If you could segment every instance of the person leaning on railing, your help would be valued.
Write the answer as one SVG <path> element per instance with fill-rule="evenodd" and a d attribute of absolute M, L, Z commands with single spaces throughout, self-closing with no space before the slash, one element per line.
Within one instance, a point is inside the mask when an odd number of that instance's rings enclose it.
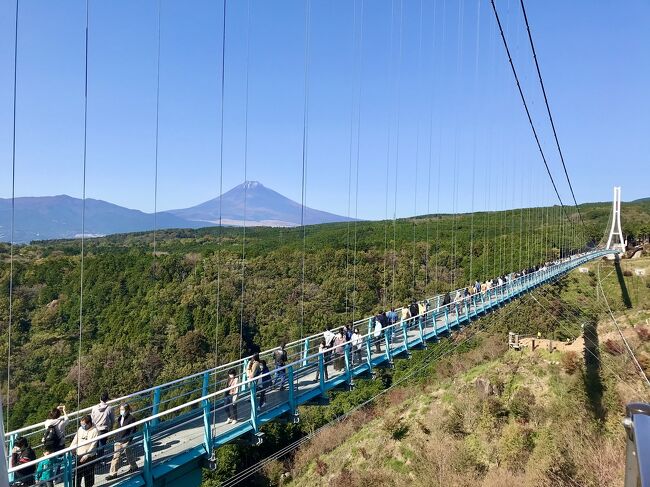
<path fill-rule="evenodd" d="M 119 465 L 122 455 L 126 453 L 126 458 L 129 465 L 128 474 L 137 471 L 138 467 L 134 457 L 133 450 L 131 444 L 134 435 L 136 431 L 136 427 L 132 427 L 119 432 L 115 434 L 114 452 L 110 467 L 109 475 L 105 479 L 110 480 L 116 478 Z M 120 405 L 120 416 L 117 422 L 118 428 L 128 427 L 136 421 L 135 417 L 131 414 L 131 408 L 129 404 L 125 403 Z"/>

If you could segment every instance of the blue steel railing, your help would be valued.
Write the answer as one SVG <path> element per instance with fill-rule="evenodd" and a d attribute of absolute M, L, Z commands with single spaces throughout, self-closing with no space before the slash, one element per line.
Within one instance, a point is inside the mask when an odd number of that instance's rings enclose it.
<path fill-rule="evenodd" d="M 215 368 L 114 400 L 113 402 L 128 400 L 137 416 L 148 415 L 134 424 L 140 430 L 129 446 L 141 469 L 138 473 L 111 482 L 102 477 L 107 472 L 107 462 L 113 455 L 112 449 L 95 460 L 99 486 L 125 482 L 134 477 L 148 485 L 180 463 L 179 457 L 211 456 L 214 448 L 247 433 L 259 434 L 261 425 L 287 413 L 295 416 L 297 406 L 321 396 L 334 387 L 351 383 L 355 377 L 370 372 L 373 367 L 392 361 L 393 357 L 441 336 L 523 294 L 564 274 L 585 262 L 612 253 L 612 250 L 600 250 L 573 256 L 553 265 L 444 306 L 439 305 L 419 315 L 386 327 L 377 337 L 371 327 L 372 318 L 368 318 L 368 332 L 362 336 L 358 347 L 353 350 L 349 341 L 330 352 L 320 353 L 311 346 L 322 333 L 291 344 L 288 364 L 269 373 L 250 379 L 245 374 L 247 359 Z M 29 463 L 9 469 L 10 475 L 18 481 L 21 472 L 45 459 L 54 459 L 58 463 L 56 478 L 67 487 L 72 485 L 75 468 L 75 448 L 69 447 Z M 234 367 L 241 380 L 233 403 L 238 422 L 231 424 L 225 422 L 228 410 L 232 413 L 232 406 L 225 402 L 224 396 L 228 389 L 226 372 Z M 10 452 L 18 435 L 41 438 L 45 427 L 41 423 L 5 434 L 5 440 Z M 126 428 L 120 428 L 97 437 L 109 441 Z M 263 395 L 268 401 L 264 408 L 259 408 Z M 277 380 L 275 386 L 269 387 L 266 379 Z M 260 354 L 262 358 L 272 353 L 274 349 Z M 280 391 L 277 381 L 286 386 L 284 391 Z M 87 414 L 90 408 L 74 414 Z M 175 458 L 173 464 L 166 461 Z"/>
<path fill-rule="evenodd" d="M 631 403 L 626 406 L 626 416 L 624 423 L 627 435 L 625 482 L 625 487 L 645 487 L 650 486 L 650 404 L 644 403 Z"/>

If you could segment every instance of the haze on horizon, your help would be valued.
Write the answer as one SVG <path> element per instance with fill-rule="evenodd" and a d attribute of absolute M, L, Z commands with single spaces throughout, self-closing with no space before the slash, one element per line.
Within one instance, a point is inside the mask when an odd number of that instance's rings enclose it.
<path fill-rule="evenodd" d="M 487 2 L 465 2 L 462 10 L 439 1 L 403 3 L 401 57 L 398 48 L 400 25 L 399 2 L 381 1 L 363 11 L 363 37 L 360 54 L 353 42 L 354 24 L 359 34 L 360 3 L 338 1 L 312 3 L 309 54 L 306 206 L 368 220 L 428 213 L 508 208 L 557 203 L 527 123 Z M 248 126 L 248 144 L 245 148 L 246 3 L 228 3 L 226 42 L 223 175 L 219 167 L 221 46 L 222 4 L 162 2 L 161 26 L 160 121 L 157 210 L 184 208 L 217 197 L 223 176 L 223 192 L 245 180 L 257 180 L 297 202 L 301 201 L 305 28 L 305 2 L 293 1 L 278 5 L 251 1 Z M 554 1 L 528 4 L 528 13 L 560 141 L 579 202 L 609 201 L 613 184 L 622 186 L 624 201 L 647 197 L 647 177 L 639 177 L 639 170 L 650 166 L 650 96 L 649 5 L 639 0 L 620 5 Z M 90 2 L 87 196 L 147 212 L 154 210 L 154 156 L 156 73 L 156 2 Z M 20 3 L 19 18 L 15 196 L 81 195 L 84 1 Z M 566 204 L 571 200 L 547 121 L 519 9 L 499 0 L 506 32 L 552 170 Z M 0 0 L 0 94 L 0 197 L 11 196 L 14 1 Z M 249 154 L 244 174 L 244 150 Z"/>

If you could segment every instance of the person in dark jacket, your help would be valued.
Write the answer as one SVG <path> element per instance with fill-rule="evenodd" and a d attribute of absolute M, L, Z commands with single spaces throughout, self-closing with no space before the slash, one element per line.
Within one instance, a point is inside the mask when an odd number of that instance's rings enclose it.
<path fill-rule="evenodd" d="M 451 296 L 449 292 L 448 292 L 444 295 L 442 305 L 443 306 L 447 305 L 451 303 Z"/>
<path fill-rule="evenodd" d="M 29 445 L 28 440 L 24 437 L 18 437 L 15 442 L 14 447 L 11 452 L 11 467 L 16 467 L 30 462 L 36 459 L 36 455 L 33 449 Z M 15 477 L 18 485 L 30 486 L 34 485 L 34 474 L 36 470 L 36 465 L 32 465 L 16 472 Z"/>
<path fill-rule="evenodd" d="M 411 317 L 417 317 L 420 313 L 419 307 L 417 302 L 414 299 L 409 306 L 409 311 L 411 315 Z M 414 323 L 418 320 L 414 320 L 413 323 Z"/>
<path fill-rule="evenodd" d="M 269 369 L 265 360 L 260 361 L 261 366 L 260 371 L 261 379 L 260 384 L 258 390 L 259 399 L 258 408 L 264 407 L 266 403 L 266 393 L 272 386 L 272 380 Z"/>
<path fill-rule="evenodd" d="M 134 457 L 133 449 L 130 445 L 136 431 L 136 427 L 131 427 L 119 432 L 115 435 L 114 452 L 113 458 L 111 462 L 109 475 L 105 479 L 110 480 L 116 478 L 119 464 L 123 454 L 126 454 L 126 458 L 129 465 L 128 474 L 137 471 L 137 464 Z M 120 405 L 120 416 L 117 422 L 117 429 L 130 426 L 137 421 L 131 413 L 130 404 L 124 403 Z"/>
<path fill-rule="evenodd" d="M 276 370 L 275 381 L 275 385 L 279 384 L 279 390 L 282 391 L 283 390 L 287 380 L 287 376 L 286 369 L 283 369 L 288 359 L 286 350 L 285 349 L 286 343 L 282 342 L 279 349 L 274 351 L 273 355 L 274 361 L 274 365 Z"/>

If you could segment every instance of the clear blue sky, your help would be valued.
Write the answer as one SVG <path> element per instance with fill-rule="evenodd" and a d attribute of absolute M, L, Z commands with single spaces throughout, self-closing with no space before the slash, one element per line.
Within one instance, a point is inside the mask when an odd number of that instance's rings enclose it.
<path fill-rule="evenodd" d="M 308 88 L 307 205 L 367 219 L 439 211 L 501 208 L 553 201 L 552 192 L 524 115 L 487 0 L 366 0 L 361 21 L 361 0 L 312 0 Z M 527 6 L 538 54 L 568 167 L 579 202 L 609 199 L 614 184 L 623 186 L 623 200 L 650 196 L 650 3 L 642 0 L 623 2 L 528 0 Z M 87 196 L 146 211 L 153 210 L 157 3 L 152 0 L 90 0 Z M 21 0 L 19 13 L 16 196 L 62 194 L 81 196 L 84 40 L 84 0 Z M 219 188 L 219 141 L 222 2 L 216 1 L 162 1 L 158 209 L 186 207 L 217 196 Z M 305 0 L 251 0 L 247 176 L 300 201 L 304 84 Z M 247 11 L 247 1 L 231 0 L 227 12 L 224 169 L 224 190 L 243 181 Z M 570 200 L 545 113 L 517 0 L 499 0 L 497 4 L 547 155 L 565 201 Z M 14 13 L 15 0 L 0 0 L 0 197 L 10 197 Z M 360 53 L 353 45 L 354 25 L 358 37 L 363 27 Z M 352 163 L 351 205 L 347 203 L 350 159 Z M 393 181 L 397 172 L 399 190 L 395 207 Z M 357 192 L 356 171 L 357 141 L 359 158 Z M 387 193 L 387 160 L 391 183 Z"/>

